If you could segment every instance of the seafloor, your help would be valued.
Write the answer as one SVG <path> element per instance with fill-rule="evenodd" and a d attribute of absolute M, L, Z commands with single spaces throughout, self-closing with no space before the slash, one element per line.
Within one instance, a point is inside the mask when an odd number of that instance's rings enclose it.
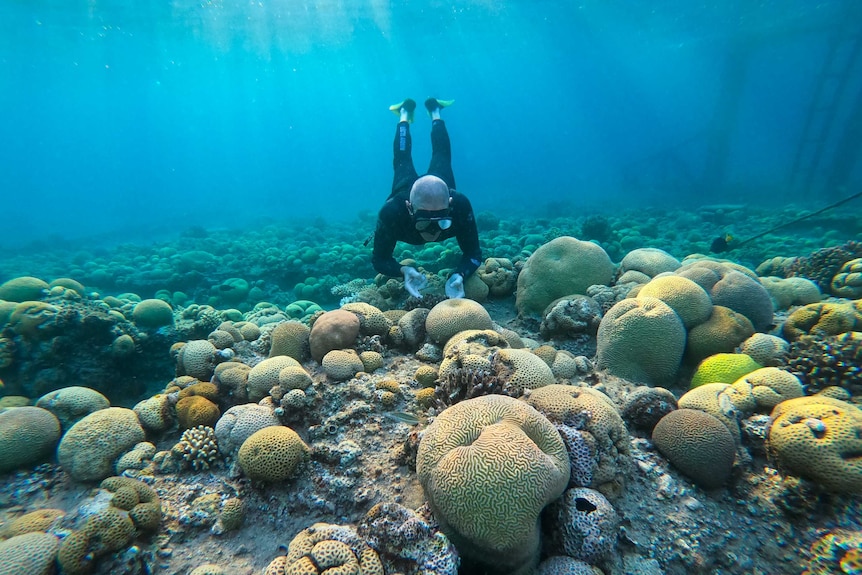
<path fill-rule="evenodd" d="M 447 308 L 441 282 L 460 255 L 455 243 L 397 247 L 396 259 L 411 260 L 433 277 L 424 299 L 407 298 L 399 282 L 372 276 L 366 241 L 373 215 L 344 226 L 319 220 L 289 224 L 270 222 L 235 230 L 192 227 L 154 239 L 106 237 L 74 242 L 53 238 L 3 251 L 0 266 L 0 407 L 0 575 L 27 573 L 169 574 L 384 573 L 498 573 L 536 573 L 675 574 L 862 574 L 862 373 L 862 303 L 862 216 L 844 211 L 811 218 L 745 244 L 741 241 L 800 216 L 796 210 L 718 204 L 691 211 L 640 210 L 566 218 L 507 219 L 486 213 L 477 214 L 486 263 L 467 288 L 491 321 Z M 718 394 L 698 408 L 730 439 L 730 462 L 709 434 L 690 431 L 706 455 L 672 454 L 654 444 L 652 430 L 686 392 L 707 354 L 684 348 L 668 370 L 621 367 L 627 354 L 642 364 L 639 345 L 664 360 L 663 331 L 634 333 L 630 350 L 611 352 L 613 309 L 658 274 L 620 263 L 643 248 L 655 248 L 682 267 L 712 261 L 730 277 L 749 274 L 760 288 L 704 340 L 708 349 L 733 354 L 752 334 L 737 335 L 742 322 L 785 343 L 771 364 L 800 382 L 800 395 L 824 399 L 830 408 L 793 420 L 811 430 L 796 457 L 769 434 L 779 414 L 752 399 L 743 408 Z M 558 237 L 593 241 L 614 265 L 604 286 L 546 296 L 564 308 L 528 310 L 526 280 L 554 282 L 530 257 Z M 259 403 L 273 425 L 299 434 L 261 449 L 262 469 L 225 428 L 229 409 Z M 477 426 L 458 449 L 480 449 L 466 464 L 435 472 L 431 444 L 458 443 L 455 406 L 472 406 Z M 479 435 L 508 417 L 515 418 L 543 453 L 512 448 L 496 467 L 497 451 L 483 452 Z M 358 327 L 322 336 L 307 328 L 343 305 Z M 570 397 L 601 400 L 572 408 L 538 400 L 539 390 L 548 384 L 564 384 Z M 538 470 L 554 451 L 543 442 L 565 447 L 565 479 Z M 584 254 L 554 269 L 564 283 L 584 272 Z M 487 332 L 446 346 L 448 323 Z M 807 280 L 805 297 L 775 288 L 789 277 Z M 711 239 L 732 231 L 731 252 L 709 254 Z M 121 423 L 85 424 L 110 403 Z M 253 369 L 273 358 L 283 363 L 261 383 Z M 545 367 L 533 369 L 515 349 L 529 350 Z M 769 315 L 748 305 L 768 293 Z M 689 313 L 672 294 L 664 298 L 679 316 Z M 18 410 L 34 405 L 53 413 L 53 419 Z M 519 415 L 499 415 L 490 395 Z M 472 468 L 475 480 L 443 484 Z M 642 282 L 620 282 L 625 271 L 642 273 Z M 446 319 L 426 324 L 432 313 L 448 309 Z M 520 446 L 521 436 L 506 433 L 503 442 Z M 117 474 L 134 482 L 101 481 Z M 739 382 L 714 376 L 710 384 Z"/>

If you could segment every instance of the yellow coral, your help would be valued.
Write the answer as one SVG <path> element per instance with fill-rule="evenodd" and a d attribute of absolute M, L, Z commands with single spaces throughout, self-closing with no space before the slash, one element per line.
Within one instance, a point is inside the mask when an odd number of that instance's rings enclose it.
<path fill-rule="evenodd" d="M 421 387 L 428 388 L 433 388 L 438 376 L 437 370 L 431 366 L 427 365 L 420 365 L 417 369 L 414 375 L 414 378 Z"/>
<path fill-rule="evenodd" d="M 279 385 L 280 372 L 287 367 L 301 367 L 298 361 L 289 356 L 279 355 L 264 360 L 251 368 L 247 375 L 247 388 L 249 401 L 256 403 L 268 395 L 270 390 L 277 385 Z"/>
<path fill-rule="evenodd" d="M 836 303 L 832 302 L 821 302 L 807 305 L 797 309 L 788 316 L 782 327 L 782 334 L 788 341 L 793 341 L 804 335 L 838 335 L 846 332 L 853 331 L 860 319 L 859 311 L 849 302 Z"/>
<path fill-rule="evenodd" d="M 755 333 L 754 327 L 747 317 L 724 306 L 714 305 L 710 317 L 705 321 L 691 328 L 688 333 L 685 354 L 687 362 L 695 364 L 712 355 L 719 353 L 732 353 L 737 346 Z"/>
<path fill-rule="evenodd" d="M 720 353 L 708 357 L 699 364 L 694 374 L 690 385 L 692 389 L 707 383 L 733 383 L 745 375 L 763 367 L 746 354 Z"/>
<path fill-rule="evenodd" d="M 54 535 L 40 532 L 31 532 L 16 536 L 4 541 L 0 541 L 0 572 L 11 575 L 25 574 L 32 575 L 48 575 L 55 572 L 55 561 L 61 541 Z"/>
<path fill-rule="evenodd" d="M 844 263 L 837 274 L 831 279 L 830 289 L 831 293 L 839 297 L 844 297 L 850 299 L 857 299 L 862 298 L 862 258 L 857 258 Z"/>
<path fill-rule="evenodd" d="M 203 396 L 194 395 L 180 399 L 176 405 L 177 416 L 181 429 L 190 429 L 199 425 L 212 426 L 216 423 L 220 415 L 220 411 L 217 405 Z"/>
<path fill-rule="evenodd" d="M 0 531 L 0 540 L 32 532 L 46 532 L 51 525 L 59 518 L 64 516 L 65 512 L 59 509 L 47 508 L 27 513 L 13 520 Z"/>
<path fill-rule="evenodd" d="M 862 434 L 862 410 L 852 404 L 836 399 L 817 395 L 789 399 L 778 404 L 771 413 L 771 424 L 768 430 L 767 441 L 768 451 L 782 469 L 820 484 L 828 490 L 843 493 L 862 493 Z"/>
<path fill-rule="evenodd" d="M 392 324 L 380 309 L 367 303 L 361 302 L 352 302 L 341 306 L 341 309 L 351 312 L 357 315 L 360 323 L 360 333 L 364 335 L 386 335 Z"/>
<path fill-rule="evenodd" d="M 509 387 L 513 390 L 520 392 L 526 389 L 537 389 L 555 383 L 555 378 L 549 365 L 538 356 L 526 349 L 519 349 L 503 348 L 498 353 L 498 360 L 509 372 L 506 377 Z"/>
<path fill-rule="evenodd" d="M 245 473 L 252 479 L 268 482 L 279 482 L 293 477 L 302 463 L 308 459 L 310 450 L 295 431 L 285 426 L 271 426 L 256 431 L 243 442 L 238 453 L 238 463 Z"/>
<path fill-rule="evenodd" d="M 765 367 L 753 371 L 742 377 L 734 385 L 743 381 L 751 386 L 751 392 L 759 408 L 766 409 L 771 409 L 784 400 L 804 396 L 804 390 L 802 384 L 798 378 L 790 372 L 774 367 Z"/>
<path fill-rule="evenodd" d="M 363 365 L 363 370 L 366 372 L 371 373 L 378 369 L 383 367 L 383 356 L 379 353 L 375 351 L 364 351 L 358 354 Z"/>
<path fill-rule="evenodd" d="M 420 406 L 424 408 L 428 407 L 434 403 L 435 393 L 436 391 L 434 387 L 427 387 L 419 389 L 415 393 L 415 400 Z"/>
<path fill-rule="evenodd" d="M 274 357 L 282 355 L 290 357 L 298 361 L 302 361 L 308 357 L 309 351 L 309 338 L 310 330 L 306 325 L 298 321 L 286 321 L 279 324 L 270 332 L 271 344 L 269 357 Z"/>

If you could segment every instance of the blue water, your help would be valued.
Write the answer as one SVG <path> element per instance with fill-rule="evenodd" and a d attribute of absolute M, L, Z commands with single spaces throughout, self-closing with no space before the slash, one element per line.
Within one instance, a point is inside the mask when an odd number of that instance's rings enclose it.
<path fill-rule="evenodd" d="M 391 180 L 391 145 L 396 119 L 386 107 L 410 95 L 421 103 L 429 95 L 457 100 L 444 114 L 453 142 L 455 172 L 460 190 L 470 197 L 477 211 L 542 213 L 554 206 L 570 213 L 635 206 L 797 200 L 813 209 L 842 196 L 818 173 L 807 190 L 791 190 L 794 159 L 831 38 L 862 20 L 862 2 L 809 0 L 693 2 L 565 1 L 355 1 L 169 2 L 5 0 L 0 6 L 0 185 L 3 229 L 0 245 L 101 234 L 148 235 L 194 226 L 219 227 L 258 221 L 320 216 L 349 222 L 364 212 L 375 213 L 388 193 Z M 862 58 L 835 102 L 822 162 L 829 166 L 862 85 Z M 429 119 L 417 110 L 414 155 L 420 173 L 427 164 Z M 858 160 L 846 181 L 848 193 L 862 178 Z M 734 54 L 743 72 L 731 81 L 725 73 Z M 723 131 L 725 147 L 710 151 L 716 131 Z M 718 157 L 720 178 L 707 168 Z"/>

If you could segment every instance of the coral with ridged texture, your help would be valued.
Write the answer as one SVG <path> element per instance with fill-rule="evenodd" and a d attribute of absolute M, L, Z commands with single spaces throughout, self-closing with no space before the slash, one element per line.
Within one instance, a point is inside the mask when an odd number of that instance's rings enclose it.
<path fill-rule="evenodd" d="M 482 330 L 491 329 L 493 323 L 487 310 L 480 304 L 472 300 L 461 298 L 443 300 L 429 311 L 425 321 L 425 328 L 428 335 L 436 342 L 443 345 L 454 335 L 465 330 Z"/>
<path fill-rule="evenodd" d="M 816 395 L 796 398 L 779 403 L 771 413 L 767 439 L 767 451 L 780 469 L 812 481 L 832 492 L 862 494 L 862 410 L 850 403 L 833 398 Z"/>
<path fill-rule="evenodd" d="M 247 476 L 254 480 L 270 483 L 278 483 L 294 477 L 300 467 L 309 458 L 310 450 L 295 431 L 285 426 L 271 426 L 256 431 L 244 441 L 239 450 L 237 457 L 239 465 Z"/>
<path fill-rule="evenodd" d="M 664 275 L 653 279 L 639 290 L 637 298 L 654 297 L 664 302 L 674 310 L 683 322 L 684 326 L 689 329 L 706 321 L 713 313 L 713 304 L 708 293 L 699 285 L 687 278 L 675 275 Z"/>
<path fill-rule="evenodd" d="M 661 385 L 673 380 L 678 372 L 685 348 L 686 331 L 682 321 L 672 308 L 657 298 L 624 299 L 613 306 L 602 319 L 597 333 L 597 367 L 608 370 L 611 374 L 638 382 L 654 385 Z"/>
<path fill-rule="evenodd" d="M 706 412 L 695 409 L 682 408 L 669 413 L 658 422 L 652 432 L 652 440 L 658 450 L 679 470 L 703 488 L 710 489 L 721 487 L 730 476 L 736 452 L 736 442 L 725 424 Z"/>
<path fill-rule="evenodd" d="M 417 474 L 441 529 L 454 543 L 463 557 L 480 564 L 514 573 L 527 573 L 538 563 L 539 553 L 538 517 L 543 508 L 562 493 L 569 480 L 569 461 L 563 441 L 554 426 L 540 413 L 525 403 L 506 396 L 490 395 L 463 401 L 443 411 L 425 431 L 417 452 Z"/>
<path fill-rule="evenodd" d="M 23 406 L 8 409 L 0 413 L 0 474 L 22 467 L 28 467 L 40 462 L 51 454 L 61 437 L 61 426 L 57 418 L 49 411 L 40 407 L 30 406 Z"/>
<path fill-rule="evenodd" d="M 720 353 L 709 356 L 699 363 L 691 379 L 690 389 L 709 383 L 733 383 L 747 374 L 763 367 L 746 354 L 734 353 Z"/>
<path fill-rule="evenodd" d="M 110 407 L 90 414 L 73 425 L 63 436 L 57 449 L 58 462 L 74 480 L 83 482 L 101 480 L 113 474 L 113 464 L 118 457 L 145 439 L 145 433 L 134 411 L 118 407 Z"/>

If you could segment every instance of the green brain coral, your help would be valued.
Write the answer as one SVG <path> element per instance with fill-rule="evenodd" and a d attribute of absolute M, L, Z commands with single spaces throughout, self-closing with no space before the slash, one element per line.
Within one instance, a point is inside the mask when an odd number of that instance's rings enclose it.
<path fill-rule="evenodd" d="M 728 353 L 719 353 L 708 357 L 699 364 L 692 378 L 690 387 L 694 388 L 707 383 L 733 383 L 747 374 L 763 367 L 746 354 Z"/>
<path fill-rule="evenodd" d="M 546 417 L 525 403 L 506 396 L 490 395 L 463 401 L 443 411 L 426 430 L 420 442 L 417 455 L 417 474 L 441 528 L 465 557 L 492 567 L 515 573 L 527 573 L 538 562 L 539 548 L 538 518 L 543 508 L 563 493 L 569 478 L 569 459 L 560 435 Z"/>

